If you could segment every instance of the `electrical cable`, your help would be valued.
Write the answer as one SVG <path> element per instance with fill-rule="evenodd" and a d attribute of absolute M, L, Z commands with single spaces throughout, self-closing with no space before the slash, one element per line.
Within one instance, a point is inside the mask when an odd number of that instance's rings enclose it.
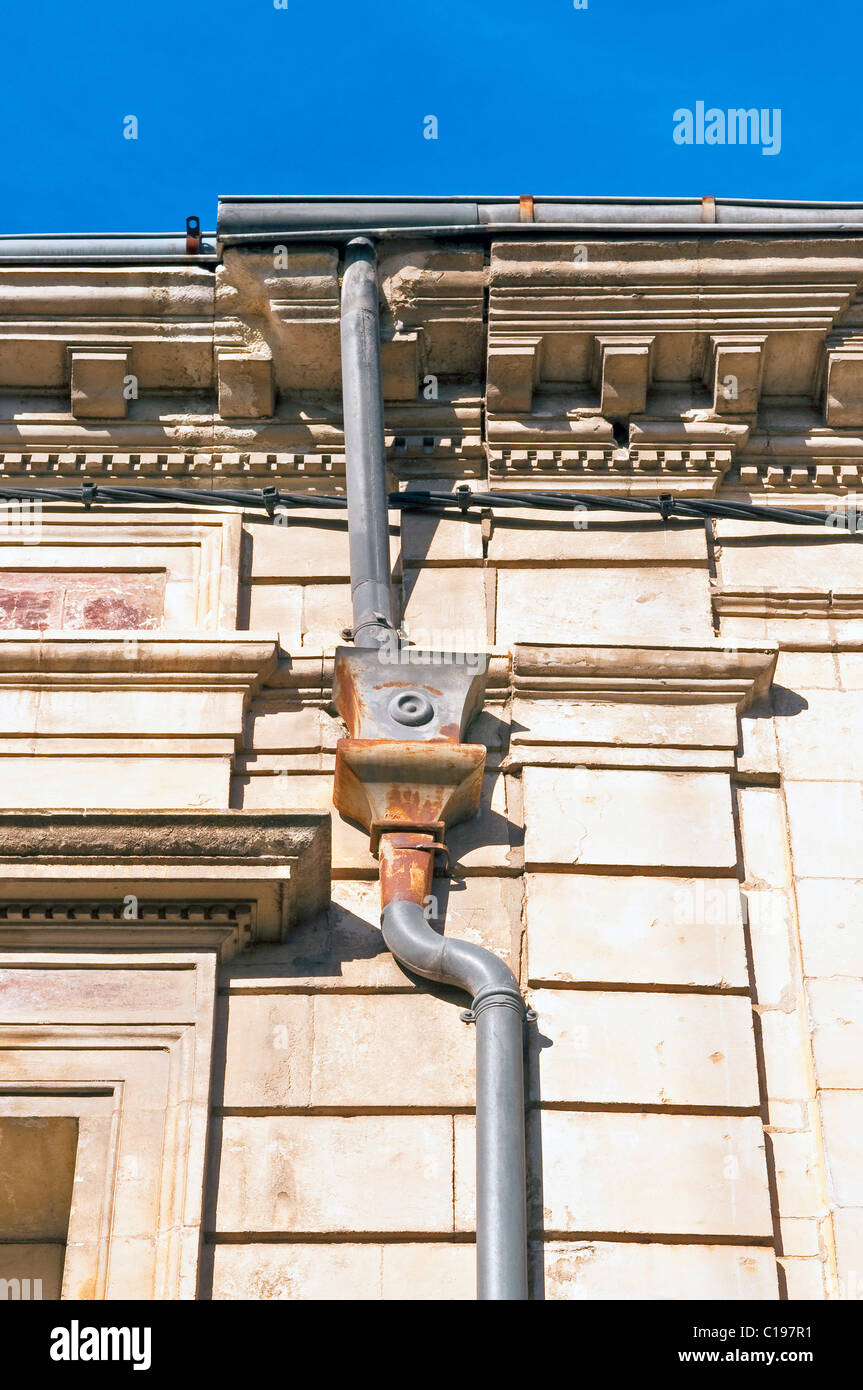
<path fill-rule="evenodd" d="M 689 519 L 719 518 L 760 521 L 803 526 L 827 526 L 857 534 L 857 509 L 853 504 L 843 510 L 838 504 L 825 511 L 765 506 L 742 502 L 678 497 L 665 493 L 650 497 L 622 496 L 545 491 L 475 491 L 462 484 L 453 492 L 420 489 L 389 494 L 389 507 L 405 511 L 454 511 L 466 518 L 471 507 L 489 511 L 510 508 L 565 511 L 598 510 L 660 515 L 664 522 L 672 518 Z M 78 487 L 39 488 L 14 485 L 0 487 L 0 503 L 31 500 L 79 503 L 89 510 L 94 503 L 176 504 L 194 506 L 234 506 L 265 511 L 273 522 L 280 508 L 284 513 L 293 508 L 347 510 L 347 496 L 312 493 L 279 492 L 274 486 L 256 490 L 222 490 L 214 491 L 122 485 L 114 486 L 86 482 Z"/>

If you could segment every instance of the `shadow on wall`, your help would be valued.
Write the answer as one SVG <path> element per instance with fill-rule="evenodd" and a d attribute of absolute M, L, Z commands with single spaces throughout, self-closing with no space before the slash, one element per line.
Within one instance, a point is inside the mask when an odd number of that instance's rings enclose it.
<path fill-rule="evenodd" d="M 745 710 L 742 717 L 746 719 L 763 719 L 793 717 L 809 708 L 808 702 L 802 695 L 785 687 L 773 684 L 768 695 L 755 702 Z"/>
<path fill-rule="evenodd" d="M 252 944 L 220 970 L 221 984 L 264 976 L 273 981 L 284 980 L 346 980 L 345 965 L 391 959 L 379 928 L 341 903 L 331 901 L 328 908 L 293 928 L 285 942 Z M 434 878 L 429 922 L 434 929 L 444 936 L 448 917 L 458 917 L 458 896 L 466 890 L 463 879 Z M 434 997 L 464 1006 L 468 997 L 460 990 L 418 977 L 394 962 L 393 970 Z M 361 885 L 367 892 L 369 905 L 375 914 L 378 910 L 380 889 L 376 880 Z M 381 983 L 366 979 L 352 982 L 358 989 Z"/>
<path fill-rule="evenodd" d="M 529 1018 L 525 1028 L 525 1093 L 527 1109 L 526 1142 L 528 1257 L 528 1296 L 531 1301 L 545 1301 L 544 1254 L 544 1209 L 541 1070 L 540 1065 L 540 1051 L 554 1045 L 553 1040 L 541 1032 L 538 1020 Z"/>
<path fill-rule="evenodd" d="M 779 685 L 772 685 L 770 694 L 772 713 L 775 717 L 792 717 L 809 708 L 808 702 L 803 696 L 796 692 Z"/>

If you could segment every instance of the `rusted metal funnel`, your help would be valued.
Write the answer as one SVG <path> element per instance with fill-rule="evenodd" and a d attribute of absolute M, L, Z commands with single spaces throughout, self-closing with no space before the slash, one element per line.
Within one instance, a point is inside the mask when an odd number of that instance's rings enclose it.
<path fill-rule="evenodd" d="M 422 831 L 441 842 L 446 826 L 473 816 L 479 808 L 486 748 L 459 741 L 482 701 L 488 661 L 485 654 L 446 653 L 422 654 L 406 648 L 389 654 L 385 649 L 338 648 L 336 654 L 333 701 L 352 735 L 338 743 L 333 803 L 341 813 L 366 827 L 375 853 L 382 833 Z"/>

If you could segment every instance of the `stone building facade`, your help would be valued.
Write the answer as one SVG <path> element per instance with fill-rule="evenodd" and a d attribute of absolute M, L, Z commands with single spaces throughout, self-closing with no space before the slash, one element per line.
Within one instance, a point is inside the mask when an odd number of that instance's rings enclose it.
<path fill-rule="evenodd" d="M 488 751 L 481 813 L 447 833 L 452 874 L 435 879 L 432 909 L 445 933 L 488 946 L 510 962 L 537 1017 L 527 1030 L 529 1214 L 532 1298 L 835 1299 L 863 1294 L 863 548 L 835 522 L 856 504 L 863 466 L 863 240 L 843 235 L 629 235 L 598 227 L 585 244 L 536 234 L 388 238 L 379 249 L 387 451 L 393 488 L 739 500 L 775 507 L 776 520 L 497 507 L 391 513 L 391 554 L 406 632 L 419 647 L 491 654 L 484 703 L 468 734 Z M 0 483 L 43 494 L 0 508 L 0 1035 L 0 1278 L 41 1281 L 44 1298 L 425 1299 L 474 1297 L 474 1038 L 453 991 L 407 976 L 379 934 L 378 867 L 365 832 L 332 809 L 335 749 L 345 729 L 332 704 L 333 653 L 352 614 L 345 512 L 206 504 L 191 493 L 259 489 L 343 496 L 345 460 L 340 397 L 338 239 L 312 235 L 282 246 L 226 244 L 173 256 L 0 255 Z M 781 516 L 798 507 L 827 511 L 834 525 L 797 526 Z M 86 485 L 128 487 L 128 499 L 92 500 Z M 154 503 L 133 488 L 173 489 Z"/>

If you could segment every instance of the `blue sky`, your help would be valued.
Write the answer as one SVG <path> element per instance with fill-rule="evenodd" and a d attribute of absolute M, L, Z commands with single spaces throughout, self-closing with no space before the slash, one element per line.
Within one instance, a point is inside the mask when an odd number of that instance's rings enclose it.
<path fill-rule="evenodd" d="M 863 160 L 858 69 L 863 19 L 862 0 L 587 0 L 587 9 L 565 0 L 288 0 L 284 10 L 269 0 L 35 0 L 7 7 L 2 18 L 0 232 L 179 231 L 189 213 L 213 229 L 219 193 L 603 194 L 696 195 L 863 200 Z M 781 110 L 781 148 L 772 156 L 759 146 L 675 144 L 673 113 L 701 102 L 719 109 L 751 107 Z M 138 139 L 124 139 L 124 117 L 137 116 Z M 424 118 L 437 116 L 438 139 L 424 139 Z"/>

